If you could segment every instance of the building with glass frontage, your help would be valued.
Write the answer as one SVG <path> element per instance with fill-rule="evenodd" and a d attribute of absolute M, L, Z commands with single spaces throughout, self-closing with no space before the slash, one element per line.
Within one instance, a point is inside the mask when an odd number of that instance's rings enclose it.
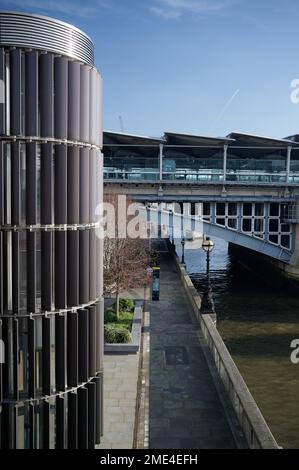
<path fill-rule="evenodd" d="M 77 28 L 57 20 L 41 16 L 11 12 L 0 12 L 0 337 L 5 347 L 5 361 L 0 367 L 0 448 L 93 448 L 100 440 L 102 429 L 103 315 L 102 242 L 96 236 L 96 206 L 102 199 L 102 79 L 94 64 L 94 46 L 89 37 Z"/>
<path fill-rule="evenodd" d="M 299 183 L 299 136 L 294 136 L 283 139 L 277 139 L 238 133 L 232 133 L 226 137 L 218 138 L 167 132 L 160 138 L 155 138 L 111 132 L 104 132 L 104 178 L 109 179 L 137 181 L 179 181 L 204 183 L 208 182 L 223 183 Z"/>

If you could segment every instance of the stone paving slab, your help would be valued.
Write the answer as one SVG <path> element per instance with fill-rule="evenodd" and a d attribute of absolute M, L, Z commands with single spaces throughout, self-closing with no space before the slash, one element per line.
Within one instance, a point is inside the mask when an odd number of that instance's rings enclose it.
<path fill-rule="evenodd" d="M 149 397 L 149 447 L 160 449 L 222 449 L 237 448 L 225 413 L 205 358 L 201 344 L 202 339 L 200 329 L 190 309 L 189 304 L 170 255 L 166 253 L 160 253 L 161 276 L 160 280 L 161 286 L 160 301 L 150 303 L 150 374 Z M 187 356 L 187 364 L 180 358 L 179 353 L 175 354 L 179 361 L 177 365 L 170 365 L 166 361 L 166 350 L 170 347 L 185 348 Z"/>
<path fill-rule="evenodd" d="M 133 355 L 104 355 L 104 433 L 101 444 L 96 449 L 133 449 L 136 405 L 139 359 L 139 354 Z"/>

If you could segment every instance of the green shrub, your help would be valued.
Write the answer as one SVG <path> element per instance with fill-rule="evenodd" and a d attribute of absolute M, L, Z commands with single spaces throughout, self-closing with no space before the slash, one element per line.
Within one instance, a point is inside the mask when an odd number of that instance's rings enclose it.
<path fill-rule="evenodd" d="M 135 303 L 133 299 L 120 299 L 119 304 L 119 308 L 120 312 L 125 311 L 133 311 L 135 307 Z M 112 307 L 114 311 L 115 309 L 116 311 L 116 303 L 114 303 Z"/>
<path fill-rule="evenodd" d="M 130 332 L 126 329 L 118 329 L 117 333 L 118 341 L 116 342 L 121 343 L 128 343 L 132 341 L 132 337 Z"/>
<path fill-rule="evenodd" d="M 109 324 L 111 325 L 105 325 L 104 330 L 104 335 L 106 344 L 107 343 L 113 344 L 118 343 L 127 343 L 131 342 L 132 339 L 131 334 L 127 329 L 118 327 L 113 324 Z"/>
<path fill-rule="evenodd" d="M 104 321 L 105 323 L 109 323 L 116 322 L 117 320 L 116 312 L 111 308 L 110 308 L 106 310 L 104 316 Z"/>
<path fill-rule="evenodd" d="M 104 328 L 104 338 L 106 343 L 117 343 L 117 330 L 111 325 L 105 325 Z"/>

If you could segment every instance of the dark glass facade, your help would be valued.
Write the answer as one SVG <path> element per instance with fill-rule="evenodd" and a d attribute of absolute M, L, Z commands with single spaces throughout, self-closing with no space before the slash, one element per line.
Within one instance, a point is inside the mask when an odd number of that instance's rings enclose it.
<path fill-rule="evenodd" d="M 103 342 L 102 255 L 102 241 L 96 237 L 96 207 L 102 200 L 102 78 L 93 65 L 93 45 L 87 36 L 72 26 L 52 19 L 32 15 L 0 12 L 0 81 L 2 93 L 0 112 L 0 336 L 5 346 L 5 362 L 0 368 L 0 448 L 93 448 L 100 440 L 102 432 Z"/>

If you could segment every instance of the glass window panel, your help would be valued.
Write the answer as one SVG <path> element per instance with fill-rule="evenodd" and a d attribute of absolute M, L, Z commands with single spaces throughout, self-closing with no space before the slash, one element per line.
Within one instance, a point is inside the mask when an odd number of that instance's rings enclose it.
<path fill-rule="evenodd" d="M 291 226 L 288 224 L 282 224 L 281 227 L 281 232 L 285 233 L 289 233 L 291 230 Z"/>
<path fill-rule="evenodd" d="M 293 147 L 291 155 L 290 170 L 291 175 L 295 175 L 298 174 L 299 176 L 299 149 Z M 291 181 L 294 182 L 298 182 L 296 181 Z"/>
<path fill-rule="evenodd" d="M 231 216 L 237 216 L 237 204 L 235 203 L 228 203 L 228 215 Z"/>
<path fill-rule="evenodd" d="M 255 216 L 264 216 L 264 204 L 262 203 L 256 203 L 255 206 Z"/>
<path fill-rule="evenodd" d="M 273 148 L 244 147 L 240 147 L 230 146 L 228 150 L 227 165 L 228 174 L 231 173 L 242 175 L 246 175 L 255 174 L 256 176 L 264 174 L 279 173 L 286 173 L 286 163 L 287 149 Z"/>
<path fill-rule="evenodd" d="M 277 219 L 273 219 L 271 220 L 270 218 L 269 223 L 269 231 L 272 232 L 278 232 L 279 230 L 279 220 Z"/>
<path fill-rule="evenodd" d="M 152 179 L 156 180 L 159 176 L 160 161 L 159 156 L 160 153 L 159 146 L 149 146 L 127 147 L 122 145 L 115 147 L 104 147 L 104 160 L 105 176 L 109 178 L 126 179 Z"/>
<path fill-rule="evenodd" d="M 225 226 L 225 218 L 221 219 L 223 218 L 217 218 L 216 221 L 217 224 L 223 226 Z"/>
<path fill-rule="evenodd" d="M 250 203 L 243 203 L 243 215 L 246 216 L 250 216 L 252 215 L 253 205 Z"/>
<path fill-rule="evenodd" d="M 290 247 L 290 236 L 288 235 L 282 235 L 281 238 L 281 245 L 286 248 L 289 249 Z"/>
<path fill-rule="evenodd" d="M 252 232 L 252 220 L 250 219 L 243 219 L 242 224 L 242 230 L 245 232 Z"/>
<path fill-rule="evenodd" d="M 211 213 L 211 204 L 209 203 L 204 203 L 203 206 L 203 215 L 210 215 Z"/>
<path fill-rule="evenodd" d="M 237 229 L 237 219 L 228 219 L 228 227 L 232 229 Z"/>
<path fill-rule="evenodd" d="M 216 208 L 217 215 L 220 215 L 225 216 L 225 203 L 217 203 Z"/>
<path fill-rule="evenodd" d="M 223 170 L 223 154 L 224 152 L 223 147 L 218 148 L 216 147 L 170 147 L 164 146 L 164 158 L 171 159 L 175 162 L 176 169 L 185 169 L 198 171 L 206 169 L 207 170 Z"/>
<path fill-rule="evenodd" d="M 279 216 L 279 204 L 275 203 L 271 203 L 270 206 L 270 216 L 276 217 L 274 216 Z"/>
<path fill-rule="evenodd" d="M 271 243 L 278 244 L 278 235 L 269 235 L 269 240 Z"/>
<path fill-rule="evenodd" d="M 263 232 L 264 230 L 264 220 L 262 219 L 255 219 L 254 222 L 254 231 L 257 232 Z"/>

